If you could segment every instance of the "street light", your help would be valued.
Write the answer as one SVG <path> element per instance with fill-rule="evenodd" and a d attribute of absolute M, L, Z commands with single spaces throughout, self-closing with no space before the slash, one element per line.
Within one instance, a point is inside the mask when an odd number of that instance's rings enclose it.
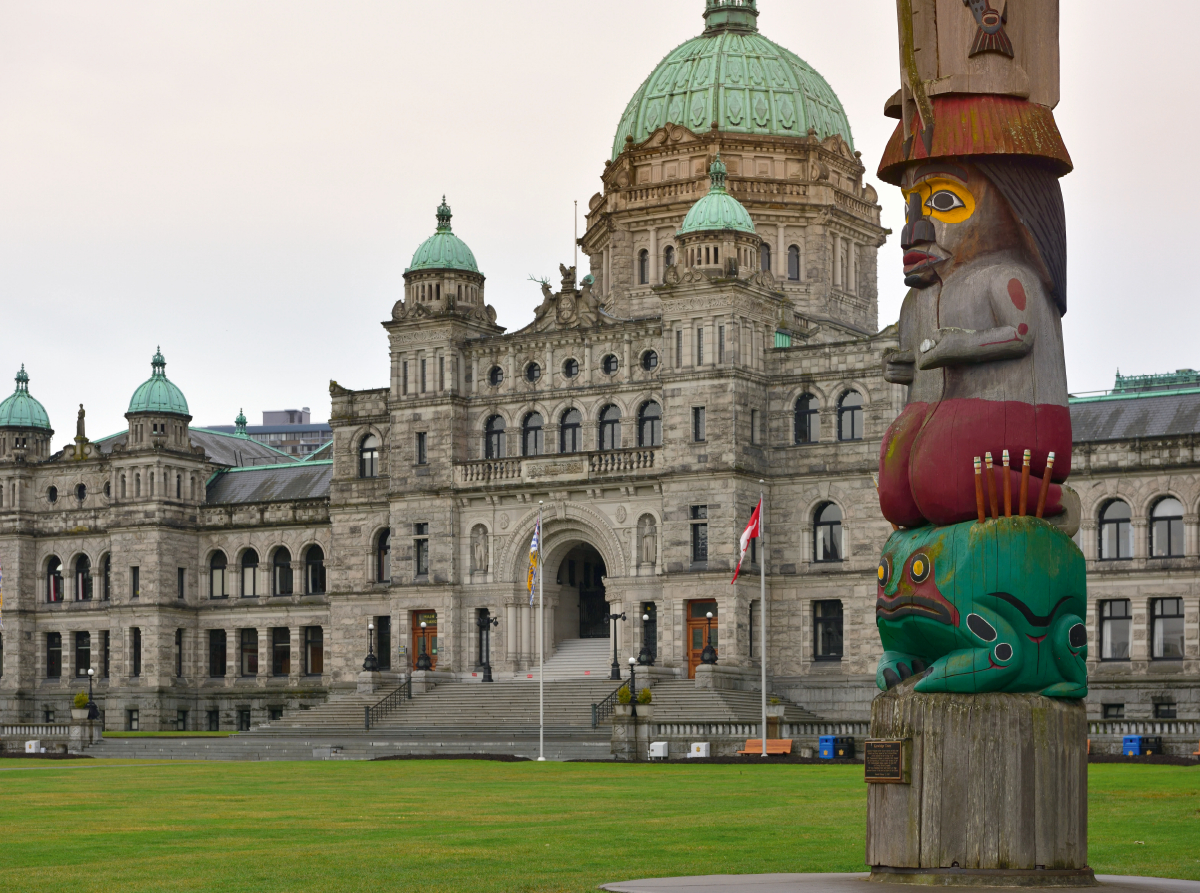
<path fill-rule="evenodd" d="M 648 613 L 642 614 L 643 626 L 643 641 L 641 650 L 637 659 L 637 663 L 646 666 L 653 666 L 655 659 L 654 653 L 650 649 L 647 639 L 646 626 L 651 619 Z"/>
<path fill-rule="evenodd" d="M 93 679 L 95 672 L 90 666 L 87 672 L 89 683 L 88 706 L 88 720 L 93 721 L 99 719 L 99 710 L 93 699 Z"/>
<path fill-rule="evenodd" d="M 638 660 L 631 656 L 628 660 L 630 668 L 630 680 L 629 684 L 631 697 L 630 703 L 632 708 L 631 715 L 636 718 L 637 696 L 635 671 Z"/>
<path fill-rule="evenodd" d="M 493 683 L 492 670 L 490 663 L 490 632 L 492 627 L 498 626 L 499 618 L 490 618 L 490 609 L 484 608 L 477 618 L 477 625 L 483 633 L 483 652 L 481 656 L 484 664 L 484 673 L 482 681 L 486 683 Z"/>
<path fill-rule="evenodd" d="M 377 672 L 379 668 L 377 657 L 373 654 L 373 634 L 374 626 L 372 622 L 368 622 L 368 654 L 363 663 L 363 670 L 367 672 Z"/>
<path fill-rule="evenodd" d="M 606 618 L 612 623 L 613 660 L 611 668 L 610 680 L 617 681 L 621 680 L 621 669 L 617 654 L 616 620 L 625 621 L 626 617 L 624 613 L 619 614 L 611 613 Z"/>
<path fill-rule="evenodd" d="M 422 635 L 420 641 L 421 650 L 418 656 L 416 669 L 419 671 L 427 671 L 432 669 L 431 660 L 428 651 L 428 642 L 424 635 Z M 423 621 L 419 625 L 423 634 L 426 629 L 427 622 Z"/>
<path fill-rule="evenodd" d="M 711 611 L 706 614 L 707 624 L 706 644 L 701 654 L 701 663 L 713 665 L 717 664 L 717 653 L 711 642 L 711 623 L 714 615 Z"/>

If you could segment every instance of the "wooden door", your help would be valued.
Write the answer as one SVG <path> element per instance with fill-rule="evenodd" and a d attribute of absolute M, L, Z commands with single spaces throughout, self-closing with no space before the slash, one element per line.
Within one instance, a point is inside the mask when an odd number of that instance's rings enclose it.
<path fill-rule="evenodd" d="M 437 613 L 432 611 L 413 612 L 411 661 L 413 669 L 417 669 L 417 663 L 421 654 L 429 654 L 431 662 L 431 669 L 436 669 L 438 652 L 437 643 Z M 422 622 L 426 624 L 424 628 L 420 627 Z"/>
<path fill-rule="evenodd" d="M 711 643 L 714 649 L 718 649 L 718 615 L 717 602 L 713 600 L 698 600 L 687 602 L 687 649 L 689 678 L 695 678 L 696 667 L 701 663 L 701 657 L 709 632 L 709 622 L 706 615 L 711 612 L 713 616 L 711 623 Z"/>

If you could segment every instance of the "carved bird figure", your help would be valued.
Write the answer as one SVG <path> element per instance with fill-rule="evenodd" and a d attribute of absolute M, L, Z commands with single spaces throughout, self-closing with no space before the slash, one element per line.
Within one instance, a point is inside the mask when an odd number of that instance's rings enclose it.
<path fill-rule="evenodd" d="M 1012 58 L 1014 54 L 1012 43 L 1005 30 L 1008 18 L 1007 2 L 1002 13 L 991 6 L 990 0 L 963 0 L 964 5 L 969 7 L 978 25 L 978 29 L 969 56 L 973 57 L 985 52 L 997 52 Z"/>

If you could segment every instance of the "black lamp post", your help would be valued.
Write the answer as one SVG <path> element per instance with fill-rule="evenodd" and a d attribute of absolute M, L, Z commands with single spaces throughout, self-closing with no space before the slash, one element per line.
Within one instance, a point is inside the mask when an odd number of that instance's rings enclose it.
<path fill-rule="evenodd" d="M 427 671 L 432 669 L 431 659 L 428 652 L 428 646 L 427 641 L 423 635 L 420 640 L 421 646 L 421 650 L 418 656 L 416 668 L 420 671 Z M 419 624 L 423 633 L 427 626 L 427 622 L 423 621 Z"/>
<path fill-rule="evenodd" d="M 89 683 L 88 706 L 88 720 L 93 721 L 99 719 L 99 710 L 93 699 L 93 679 L 95 671 L 90 666 L 87 672 Z"/>
<path fill-rule="evenodd" d="M 637 694 L 635 673 L 637 662 L 636 658 L 630 657 L 628 662 L 630 667 L 630 679 L 629 683 L 631 698 L 630 704 L 632 708 L 631 715 L 637 717 Z"/>
<path fill-rule="evenodd" d="M 654 653 L 650 649 L 647 638 L 646 626 L 650 619 L 649 613 L 642 614 L 643 626 L 643 641 L 641 650 L 637 659 L 637 663 L 646 666 L 653 666 L 655 659 Z"/>
<path fill-rule="evenodd" d="M 611 667 L 610 679 L 618 682 L 621 678 L 621 669 L 617 654 L 617 640 L 615 623 L 619 620 L 624 621 L 627 616 L 623 613 L 619 614 L 611 613 L 606 617 L 612 624 L 613 660 Z"/>
<path fill-rule="evenodd" d="M 701 663 L 713 665 L 717 664 L 717 653 L 711 642 L 711 623 L 713 616 L 712 611 L 706 614 L 707 623 L 706 644 L 701 654 Z"/>
<path fill-rule="evenodd" d="M 493 682 L 492 669 L 490 665 L 490 632 L 492 627 L 498 626 L 499 618 L 491 618 L 489 609 L 485 608 L 477 618 L 477 625 L 483 633 L 483 654 L 481 655 L 484 668 L 483 682 L 488 683 Z"/>
<path fill-rule="evenodd" d="M 377 657 L 373 654 L 373 632 L 374 628 L 373 623 L 368 622 L 368 654 L 363 663 L 363 670 L 369 672 L 377 672 L 379 668 Z"/>

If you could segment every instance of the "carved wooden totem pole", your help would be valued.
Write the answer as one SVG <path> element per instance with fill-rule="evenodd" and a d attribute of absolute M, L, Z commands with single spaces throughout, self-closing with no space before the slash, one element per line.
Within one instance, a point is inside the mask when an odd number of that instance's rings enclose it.
<path fill-rule="evenodd" d="M 1084 557 L 1070 538 L 1078 527 L 1078 500 L 1065 482 L 1070 472 L 1072 443 L 1061 322 L 1067 308 L 1065 212 L 1058 180 L 1072 165 L 1052 114 L 1059 97 L 1058 0 L 1010 0 L 999 10 L 987 0 L 898 0 L 902 87 L 886 106 L 901 121 L 885 152 L 878 175 L 903 190 L 907 210 L 902 239 L 907 294 L 900 316 L 900 348 L 885 357 L 887 381 L 909 385 L 908 404 L 885 436 L 880 459 L 879 492 L 882 511 L 895 528 L 878 568 L 877 622 L 885 650 L 876 675 L 881 694 L 872 710 L 872 747 L 907 760 L 899 783 L 870 785 L 867 855 L 875 879 L 945 883 L 1051 885 L 1095 883 L 1086 862 L 1086 585 Z"/>

